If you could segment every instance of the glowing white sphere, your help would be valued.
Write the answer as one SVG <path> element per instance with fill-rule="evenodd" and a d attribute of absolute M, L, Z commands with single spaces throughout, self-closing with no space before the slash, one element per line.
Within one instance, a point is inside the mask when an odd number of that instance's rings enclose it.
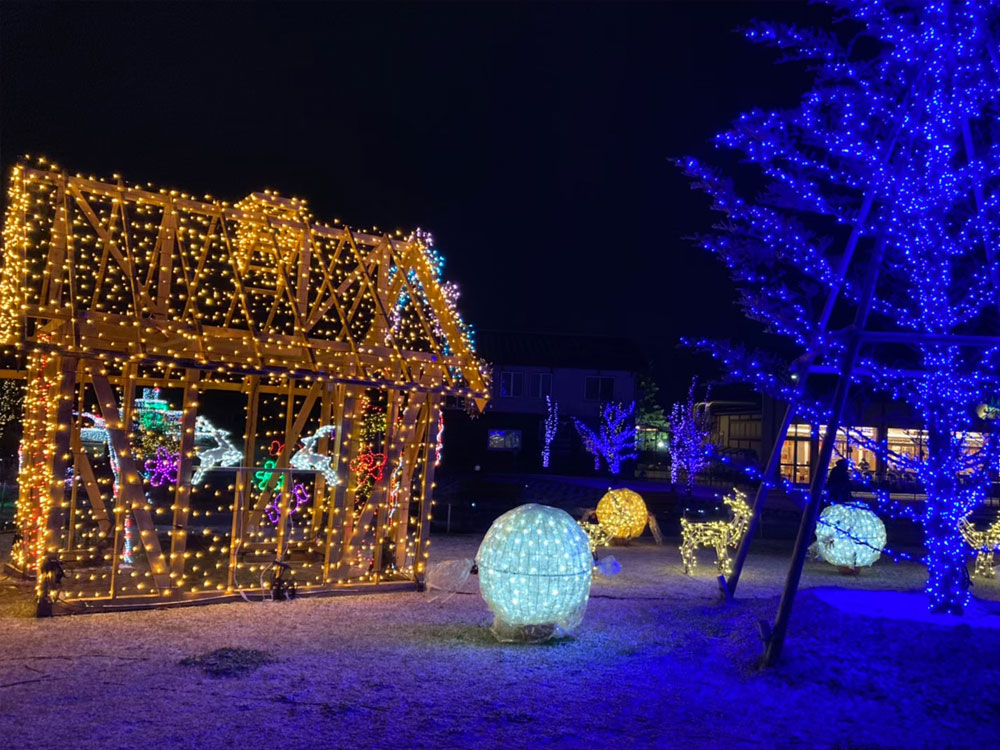
<path fill-rule="evenodd" d="M 854 505 L 833 504 L 824 509 L 816 526 L 817 552 L 821 558 L 833 565 L 853 568 L 870 566 L 878 559 L 886 543 L 886 530 L 884 524 L 876 514 L 866 508 Z"/>
<path fill-rule="evenodd" d="M 589 596 L 593 560 L 586 533 L 567 512 L 550 506 L 527 504 L 513 509 L 496 519 L 485 536 L 476 557 L 482 595 L 498 621 L 495 625 L 515 627 L 553 625 L 566 631 L 574 627 L 581 621 Z"/>

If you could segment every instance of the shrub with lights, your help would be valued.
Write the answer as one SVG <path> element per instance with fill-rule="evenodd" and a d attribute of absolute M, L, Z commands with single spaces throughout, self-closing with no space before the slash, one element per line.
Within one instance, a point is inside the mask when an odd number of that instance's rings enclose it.
<path fill-rule="evenodd" d="M 710 389 L 706 389 L 705 400 L 700 403 L 696 402 L 695 393 L 698 379 L 694 378 L 691 382 L 686 401 L 674 403 L 671 410 L 668 446 L 671 462 L 671 483 L 677 485 L 682 472 L 685 478 L 687 494 L 692 494 L 697 475 L 709 465 L 709 441 L 711 429 L 711 416 L 706 405 L 710 397 Z"/>
<path fill-rule="evenodd" d="M 536 642 L 571 632 L 581 622 L 589 597 L 593 560 L 588 536 L 575 520 L 563 510 L 538 504 L 527 504 L 508 511 L 494 521 L 483 540 L 476 557 L 481 593 L 495 617 L 492 631 L 498 640 L 506 642 Z"/>
<path fill-rule="evenodd" d="M 598 430 L 595 431 L 577 418 L 573 418 L 573 422 L 586 450 L 594 456 L 594 469 L 599 471 L 602 459 L 611 474 L 616 476 L 620 473 L 622 462 L 636 458 L 636 427 L 634 423 L 635 401 L 626 406 L 608 402 L 603 405 Z"/>

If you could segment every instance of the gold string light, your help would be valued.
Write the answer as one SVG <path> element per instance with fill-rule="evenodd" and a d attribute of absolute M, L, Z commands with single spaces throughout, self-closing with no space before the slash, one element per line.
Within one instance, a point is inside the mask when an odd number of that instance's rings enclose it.
<path fill-rule="evenodd" d="M 751 512 L 744 492 L 734 488 L 733 493 L 724 497 L 723 501 L 731 510 L 731 519 L 724 521 L 693 521 L 685 518 L 681 519 L 682 543 L 680 549 L 685 573 L 690 574 L 697 565 L 696 551 L 698 547 L 712 547 L 716 550 L 718 568 L 720 573 L 727 576 L 732 572 L 732 564 L 729 554 L 729 548 L 737 546 L 745 533 L 748 526 Z"/>
<path fill-rule="evenodd" d="M 441 260 L 425 234 L 358 230 L 315 221 L 304 201 L 264 190 L 233 205 L 217 199 L 67 173 L 40 159 L 13 168 L 3 227 L 4 266 L 0 275 L 0 344 L 17 345 L 29 354 L 17 519 L 20 535 L 13 562 L 25 572 L 37 571 L 41 560 L 56 557 L 68 568 L 63 597 L 77 599 L 225 594 L 257 585 L 277 549 L 294 569 L 303 588 L 418 577 L 426 570 L 437 416 L 445 395 L 483 406 L 488 395 L 487 367 L 475 357 L 470 331 L 457 313 L 455 288 L 440 277 Z M 133 394 L 138 386 L 161 387 L 169 399 L 186 392 L 185 377 L 194 371 L 193 400 L 181 398 L 180 413 L 200 413 L 228 392 L 244 398 L 244 468 L 210 471 L 197 487 L 182 481 L 154 486 L 143 474 L 144 461 L 159 448 L 183 452 L 186 465 L 198 466 L 198 435 L 182 439 L 181 429 L 132 431 L 141 409 Z M 278 500 L 273 485 L 258 490 L 255 479 L 270 444 L 311 434 L 340 409 L 339 430 L 324 440 L 343 480 L 336 490 L 308 471 L 291 475 L 304 492 L 289 509 L 290 486 Z M 344 468 L 372 440 L 390 457 L 384 480 L 362 492 Z M 94 417 L 125 433 L 126 447 L 110 463 L 108 446 L 95 439 Z M 364 421 L 356 405 L 364 398 L 383 405 L 384 417 Z M 277 523 L 262 522 L 259 505 L 269 496 L 281 514 Z M 101 404 L 96 394 L 100 382 L 112 394 Z M 67 462 L 66 482 L 52 470 Z"/>

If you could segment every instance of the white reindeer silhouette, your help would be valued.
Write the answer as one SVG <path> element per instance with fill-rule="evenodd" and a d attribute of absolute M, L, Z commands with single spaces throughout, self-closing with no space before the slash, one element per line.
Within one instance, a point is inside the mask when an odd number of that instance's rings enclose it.
<path fill-rule="evenodd" d="M 302 446 L 289 460 L 289 465 L 296 469 L 317 471 L 323 474 L 330 486 L 338 484 L 339 480 L 332 466 L 332 460 L 328 455 L 315 453 L 315 447 L 318 440 L 333 433 L 336 429 L 334 425 L 327 425 L 321 427 L 312 435 L 301 440 Z"/>
<path fill-rule="evenodd" d="M 209 470 L 219 467 L 237 466 L 242 458 L 242 452 L 235 448 L 228 438 L 229 432 L 216 427 L 199 415 L 196 419 L 196 436 L 212 438 L 216 443 L 216 447 L 198 450 L 197 454 L 200 464 L 191 480 L 191 484 L 198 484 Z"/>

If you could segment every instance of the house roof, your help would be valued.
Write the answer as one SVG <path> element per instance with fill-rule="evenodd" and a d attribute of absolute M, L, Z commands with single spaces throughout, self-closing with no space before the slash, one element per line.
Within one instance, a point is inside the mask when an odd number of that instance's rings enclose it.
<path fill-rule="evenodd" d="M 529 332 L 494 331 L 487 330 L 476 332 L 476 349 L 479 356 L 496 365 L 513 365 L 638 372 L 644 368 L 644 360 L 638 346 L 629 338 L 570 334 L 556 334 Z"/>

